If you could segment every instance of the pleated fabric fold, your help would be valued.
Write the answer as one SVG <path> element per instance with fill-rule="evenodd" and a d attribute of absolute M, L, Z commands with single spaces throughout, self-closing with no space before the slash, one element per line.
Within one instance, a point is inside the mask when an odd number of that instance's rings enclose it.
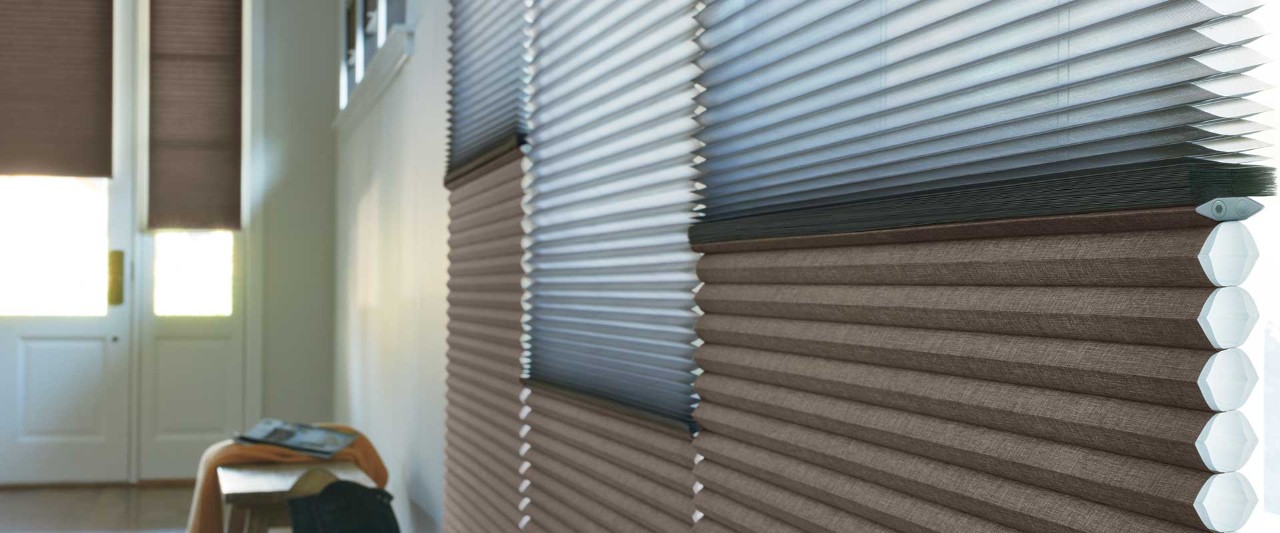
<path fill-rule="evenodd" d="M 1199 223 L 1162 211 L 1106 214 L 1054 218 L 1054 225 L 1027 219 L 1021 228 L 999 221 L 791 239 L 769 238 L 706 246 L 697 271 L 705 284 L 698 292 L 700 336 L 696 449 L 704 458 L 694 470 L 709 508 L 698 508 L 720 527 L 751 532 L 783 524 L 801 531 L 836 531 L 852 517 L 892 531 L 953 531 L 960 518 L 972 521 L 964 531 L 1230 531 L 1245 521 L 1257 498 L 1239 470 L 1256 444 L 1256 435 L 1239 411 L 1258 379 L 1249 358 L 1237 348 L 1256 322 L 1257 311 L 1238 284 L 1249 275 L 1258 251 L 1240 222 Z"/>
<path fill-rule="evenodd" d="M 686 425 L 609 401 L 539 383 L 532 383 L 526 402 L 527 446 L 524 457 L 530 463 L 525 473 L 528 483 L 530 526 L 539 531 L 617 531 L 654 532 L 688 531 L 694 523 L 694 452 Z"/>
<path fill-rule="evenodd" d="M 451 0 L 451 28 L 449 68 L 450 77 L 449 150 L 446 184 L 467 175 L 486 174 L 518 157 L 526 129 L 521 111 L 526 82 L 524 53 L 528 20 L 528 3 L 524 0 Z"/>
<path fill-rule="evenodd" d="M 459 531 L 518 531 L 525 519 L 522 469 L 525 461 L 520 455 L 525 424 L 521 419 L 523 391 L 522 301 L 522 249 L 519 244 L 476 250 L 493 242 L 493 234 L 520 237 L 523 216 L 519 183 L 523 176 L 519 158 L 479 176 L 465 176 L 453 182 L 450 194 L 450 245 L 446 415 L 446 499 L 444 528 Z"/>
<path fill-rule="evenodd" d="M 699 255 L 690 250 L 688 231 L 697 197 L 693 184 L 697 98 L 696 2 L 689 0 L 640 0 L 625 3 L 536 1 L 529 48 L 529 90 L 526 109 L 530 126 L 525 206 L 528 236 L 529 378 L 584 392 L 689 424 L 693 401 L 695 307 L 692 290 L 699 284 L 693 269 Z"/>
<path fill-rule="evenodd" d="M 691 233 L 695 243 L 825 234 L 981 220 L 1194 205 L 1220 197 L 1239 197 L 1271 193 L 1271 169 L 1257 165 L 1256 150 L 1267 145 L 1251 136 L 1267 128 L 1251 119 L 1266 108 L 1247 98 L 1268 86 L 1247 73 L 1267 59 L 1247 45 L 1265 33 L 1262 25 L 1247 16 L 1259 0 L 1015 1 L 964 0 L 948 2 L 879 0 L 812 3 L 782 0 L 762 3 L 717 2 L 701 12 L 699 102 L 707 110 L 698 116 L 704 217 Z"/>

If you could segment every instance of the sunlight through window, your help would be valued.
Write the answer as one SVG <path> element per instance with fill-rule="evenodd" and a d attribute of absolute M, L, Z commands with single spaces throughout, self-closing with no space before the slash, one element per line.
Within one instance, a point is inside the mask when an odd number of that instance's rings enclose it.
<path fill-rule="evenodd" d="M 102 178 L 83 178 L 32 176 L 0 176 L 0 316 L 104 316 L 107 310 L 108 264 L 108 232 L 109 180 Z"/>
<path fill-rule="evenodd" d="M 166 231 L 155 234 L 154 259 L 154 315 L 159 316 L 230 316 L 233 312 L 233 284 L 234 234 L 228 231 L 202 231 L 198 232 Z"/>

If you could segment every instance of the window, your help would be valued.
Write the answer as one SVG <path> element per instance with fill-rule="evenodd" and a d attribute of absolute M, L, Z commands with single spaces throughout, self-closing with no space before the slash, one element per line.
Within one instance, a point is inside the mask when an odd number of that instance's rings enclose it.
<path fill-rule="evenodd" d="M 155 234 L 154 247 L 154 290 L 153 311 L 156 316 L 229 316 L 233 313 L 234 236 L 231 231 L 163 231 Z"/>
<path fill-rule="evenodd" d="M 108 180 L 103 178 L 81 178 L 34 176 L 0 176 L 0 254 L 4 259 L 0 261 L 0 316 L 104 316 L 107 311 L 108 267 Z"/>
<path fill-rule="evenodd" d="M 377 52 L 387 41 L 389 33 L 397 26 L 405 24 L 406 14 L 405 0 L 348 0 L 344 9 L 344 51 L 340 66 L 340 108 L 345 108 L 356 88 L 363 79 Z"/>

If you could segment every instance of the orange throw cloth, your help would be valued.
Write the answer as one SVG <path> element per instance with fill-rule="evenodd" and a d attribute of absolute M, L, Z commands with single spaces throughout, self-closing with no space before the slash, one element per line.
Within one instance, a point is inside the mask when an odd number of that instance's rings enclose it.
<path fill-rule="evenodd" d="M 187 529 L 189 533 L 220 533 L 224 532 L 221 496 L 216 470 L 219 466 L 247 464 L 319 462 L 323 459 L 277 446 L 258 444 L 239 444 L 229 439 L 213 445 L 206 450 L 200 462 Z M 365 472 L 380 488 L 385 486 L 388 480 L 388 472 L 378 453 L 370 441 L 362 434 L 347 426 L 335 424 L 314 424 L 318 426 L 359 434 L 358 438 L 349 446 L 325 461 L 342 461 L 353 462 Z"/>

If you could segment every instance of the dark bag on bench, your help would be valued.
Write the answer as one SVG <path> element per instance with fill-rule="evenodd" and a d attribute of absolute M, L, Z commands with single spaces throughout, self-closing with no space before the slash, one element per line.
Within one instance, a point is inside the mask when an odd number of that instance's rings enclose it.
<path fill-rule="evenodd" d="M 388 492 L 345 481 L 334 481 L 316 495 L 292 499 L 288 501 L 292 530 L 296 533 L 399 533 L 398 525 L 390 504 L 392 497 Z"/>

